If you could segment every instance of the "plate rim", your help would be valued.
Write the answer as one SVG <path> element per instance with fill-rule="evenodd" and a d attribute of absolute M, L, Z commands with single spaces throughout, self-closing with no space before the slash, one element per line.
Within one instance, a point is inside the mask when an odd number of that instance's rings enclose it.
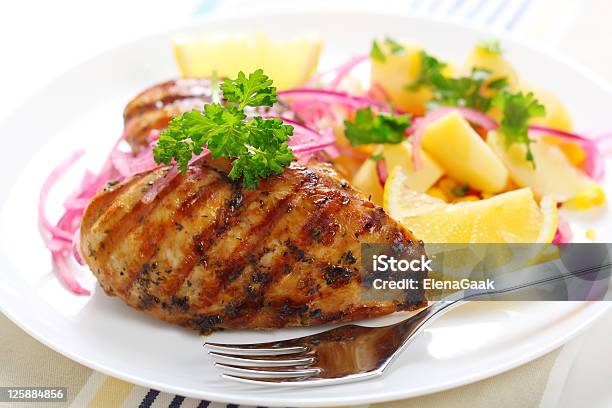
<path fill-rule="evenodd" d="M 254 16 L 267 16 L 284 17 L 333 15 L 346 18 L 373 16 L 377 18 L 402 18 L 410 21 L 433 22 L 487 36 L 493 34 L 477 27 L 470 27 L 464 24 L 442 18 L 429 18 L 420 16 L 398 15 L 379 11 L 357 10 L 348 12 L 333 8 L 325 11 L 270 12 L 262 13 L 244 13 L 237 16 L 200 16 L 163 29 L 136 36 L 109 48 L 104 49 L 95 55 L 67 68 L 59 74 L 46 80 L 42 85 L 6 115 L 0 124 L 0 130 L 32 99 L 49 88 L 52 84 L 111 52 L 132 47 L 139 42 L 149 38 L 165 36 L 180 30 L 194 30 L 201 22 L 218 21 L 236 21 L 248 19 Z M 612 308 L 612 303 L 605 302 L 575 302 L 581 304 L 579 308 L 585 308 L 584 314 L 588 317 L 575 326 L 573 330 L 542 347 L 493 367 L 474 373 L 431 387 L 424 387 L 412 392 L 385 392 L 383 396 L 375 397 L 347 397 L 335 400 L 328 397 L 316 406 L 332 406 L 340 404 L 364 404 L 395 400 L 425 395 L 469 384 L 504 372 L 533 360 L 564 344 L 589 327 L 605 313 Z M 175 394 L 181 389 L 152 381 L 143 381 L 138 377 L 119 371 L 79 356 L 55 342 L 50 341 L 26 324 L 18 320 L 17 315 L 10 312 L 0 296 L 0 312 L 29 335 L 53 350 L 96 371 L 145 387 L 154 388 L 164 392 Z M 612 86 L 600 76 L 584 65 L 551 51 L 527 42 L 507 33 L 495 32 L 496 37 L 552 59 L 580 74 L 612 97 Z M 220 402 L 227 397 L 220 397 L 215 393 L 204 392 L 192 397 Z M 231 402 L 241 404 L 260 403 L 254 399 L 236 394 Z M 267 406 L 285 406 L 276 400 L 268 401 L 265 396 L 259 398 Z M 10 188 L 0 195 L 0 205 L 4 207 Z M 299 402 L 290 403 L 294 406 L 313 406 L 312 402 Z M 188 396 L 195 394 L 189 393 L 178 394 Z"/>

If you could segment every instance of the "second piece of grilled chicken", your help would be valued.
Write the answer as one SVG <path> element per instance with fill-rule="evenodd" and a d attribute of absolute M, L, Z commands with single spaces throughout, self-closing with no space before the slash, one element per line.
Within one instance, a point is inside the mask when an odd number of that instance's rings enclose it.
<path fill-rule="evenodd" d="M 195 109 L 202 109 L 204 105 L 212 101 L 212 87 L 211 80 L 206 78 L 179 78 L 160 83 L 146 89 L 131 100 L 124 110 L 124 137 L 134 153 L 138 153 L 152 142 L 151 137 L 152 131 L 163 131 L 173 117 Z M 262 107 L 258 114 L 287 115 L 287 108 L 281 103 L 277 103 L 272 107 Z"/>
<path fill-rule="evenodd" d="M 400 300 L 375 300 L 364 298 L 362 291 L 361 243 L 389 243 L 395 248 L 410 248 L 415 259 L 423 254 L 422 243 L 417 243 L 412 235 L 337 176 L 331 167 L 324 165 L 305 167 L 293 164 L 282 173 L 262 181 L 257 190 L 246 190 L 240 184 L 229 180 L 224 171 L 205 161 L 189 168 L 186 175 L 173 175 L 170 167 L 158 168 L 101 191 L 87 207 L 81 226 L 81 252 L 106 293 L 119 296 L 129 305 L 163 320 L 206 332 L 219 328 L 273 328 L 354 320 L 422 307 L 425 302 L 423 291 L 407 291 Z M 159 189 L 151 200 L 151 189 Z"/>

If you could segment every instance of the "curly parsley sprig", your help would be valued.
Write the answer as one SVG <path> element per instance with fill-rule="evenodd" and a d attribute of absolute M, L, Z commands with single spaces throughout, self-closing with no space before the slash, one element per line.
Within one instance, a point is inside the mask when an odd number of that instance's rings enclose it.
<path fill-rule="evenodd" d="M 185 173 L 192 156 L 201 154 L 205 146 L 210 151 L 213 158 L 224 157 L 232 159 L 232 168 L 228 176 L 232 180 L 242 179 L 243 184 L 248 188 L 255 188 L 259 180 L 282 172 L 295 158 L 286 142 L 293 133 L 293 126 L 284 124 L 281 119 L 256 117 L 247 119 L 244 109 L 248 107 L 271 106 L 277 101 L 276 88 L 272 86 L 272 81 L 259 69 L 247 76 L 241 71 L 235 80 L 225 80 L 219 85 L 226 101 L 225 105 L 214 103 L 205 105 L 203 111 L 195 110 L 180 115 L 172 119 L 167 129 L 162 132 L 156 145 L 153 150 L 155 161 L 159 164 L 176 162 L 181 172 Z"/>

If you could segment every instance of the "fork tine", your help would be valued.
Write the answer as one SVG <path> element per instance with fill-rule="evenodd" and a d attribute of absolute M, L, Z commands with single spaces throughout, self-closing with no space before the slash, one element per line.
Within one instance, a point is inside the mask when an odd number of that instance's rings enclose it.
<path fill-rule="evenodd" d="M 236 375 L 225 374 L 221 374 L 220 377 L 224 379 L 228 379 L 233 381 L 242 383 L 246 384 L 262 386 L 262 385 L 269 386 L 288 386 L 292 387 L 299 386 L 312 386 L 320 384 L 318 377 L 306 377 L 289 379 L 285 379 L 279 378 L 280 379 L 260 378 L 252 378 L 244 377 Z"/>
<path fill-rule="evenodd" d="M 246 377 L 238 375 L 221 373 L 221 378 L 252 385 L 278 386 L 297 387 L 295 386 L 308 387 L 317 386 L 323 384 L 338 384 L 350 382 L 367 380 L 381 375 L 383 371 L 375 371 L 377 372 L 364 373 L 347 377 L 335 378 L 330 379 L 317 376 L 310 376 L 287 378 L 258 378 Z"/>
<path fill-rule="evenodd" d="M 304 346 L 274 347 L 260 347 L 256 344 L 237 344 L 233 345 L 231 344 L 209 343 L 204 343 L 204 345 L 209 351 L 225 354 L 243 356 L 270 356 L 301 353 L 308 351 L 308 347 Z"/>
<path fill-rule="evenodd" d="M 240 367 L 219 363 L 215 363 L 215 367 L 219 368 L 225 373 L 233 373 L 246 378 L 266 378 L 270 379 L 289 378 L 309 377 L 318 375 L 323 371 L 319 368 L 303 368 L 297 369 L 275 370 L 266 370 L 255 368 Z"/>
<path fill-rule="evenodd" d="M 277 367 L 300 366 L 306 366 L 311 364 L 315 361 L 314 357 L 290 358 L 280 358 L 270 359 L 238 357 L 219 353 L 211 351 L 209 353 L 217 362 L 222 362 L 237 366 L 264 367 Z"/>

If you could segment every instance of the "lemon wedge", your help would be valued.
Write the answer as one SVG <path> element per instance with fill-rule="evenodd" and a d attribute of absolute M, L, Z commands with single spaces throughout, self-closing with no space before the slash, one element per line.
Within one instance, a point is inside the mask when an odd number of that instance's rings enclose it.
<path fill-rule="evenodd" d="M 427 194 L 421 193 L 413 189 L 413 184 L 409 174 L 401 166 L 395 166 L 386 181 L 383 196 L 383 207 L 387 213 L 394 219 L 399 220 L 409 217 L 417 216 L 421 214 L 443 209 L 446 207 L 446 203 L 442 200 Z"/>
<path fill-rule="evenodd" d="M 240 70 L 248 73 L 260 68 L 271 78 L 278 89 L 285 89 L 301 85 L 310 78 L 316 69 L 323 42 L 319 36 L 309 35 L 286 41 L 280 41 L 274 40 L 262 33 L 254 35 L 233 35 L 211 34 L 185 34 L 177 35 L 173 40 L 173 44 L 176 60 L 182 76 L 189 77 L 210 77 L 215 73 L 221 77 L 235 77 Z"/>
<path fill-rule="evenodd" d="M 531 189 L 525 188 L 508 192 L 483 200 L 448 204 L 436 198 L 410 190 L 406 181 L 406 176 L 400 167 L 396 167 L 390 175 L 385 186 L 383 201 L 385 210 L 420 239 L 427 243 L 520 243 L 551 242 L 554 237 L 558 223 L 556 202 L 549 198 L 543 199 L 541 207 L 536 203 Z"/>

